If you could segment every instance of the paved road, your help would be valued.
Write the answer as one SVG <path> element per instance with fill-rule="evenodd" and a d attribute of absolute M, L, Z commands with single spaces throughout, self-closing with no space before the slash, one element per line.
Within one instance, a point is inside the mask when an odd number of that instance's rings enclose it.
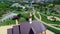
<path fill-rule="evenodd" d="M 5 15 L 1 20 L 0 18 L 0 23 L 2 21 L 3 22 L 9 19 L 10 17 L 11 19 L 14 15 L 18 15 L 14 13 L 12 13 Z"/>
<path fill-rule="evenodd" d="M 40 20 L 41 19 L 41 16 L 40 19 L 36 17 L 36 15 L 35 15 L 35 11 L 33 12 L 34 17 L 37 20 L 50 27 L 54 28 L 54 29 L 60 30 L 60 28 L 55 27 L 42 21 L 42 20 Z M 38 12 L 39 13 L 39 12 Z M 39 15 L 39 14 L 38 15 Z"/>

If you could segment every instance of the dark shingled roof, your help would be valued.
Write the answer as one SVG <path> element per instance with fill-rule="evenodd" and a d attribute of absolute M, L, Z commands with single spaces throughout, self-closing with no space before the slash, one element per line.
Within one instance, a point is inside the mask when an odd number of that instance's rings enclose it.
<path fill-rule="evenodd" d="M 25 22 L 21 23 L 20 26 L 21 34 L 29 34 L 29 31 L 31 27 L 30 24 L 31 23 Z"/>
<path fill-rule="evenodd" d="M 32 28 L 32 29 L 34 33 L 34 34 L 38 34 L 43 31 L 46 30 L 45 26 L 39 21 L 36 20 L 32 22 L 34 23 L 30 24 L 29 22 L 24 22 L 20 24 L 21 34 L 29 34 L 30 29 Z"/>
<path fill-rule="evenodd" d="M 33 24 L 32 22 L 31 27 L 35 30 L 36 34 L 38 34 L 43 31 L 46 30 L 45 26 L 39 21 L 33 21 Z"/>

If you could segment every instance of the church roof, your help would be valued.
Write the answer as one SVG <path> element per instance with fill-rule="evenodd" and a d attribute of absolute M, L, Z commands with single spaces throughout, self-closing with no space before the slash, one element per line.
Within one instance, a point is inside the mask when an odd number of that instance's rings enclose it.
<path fill-rule="evenodd" d="M 13 28 L 9 29 L 8 28 L 7 34 L 38 34 L 46 30 L 45 26 L 42 24 L 42 22 L 35 20 L 36 21 L 32 21 L 34 22 L 30 24 L 29 22 L 24 22 L 20 23 L 20 25 L 13 26 Z"/>
<path fill-rule="evenodd" d="M 36 20 L 31 23 L 33 24 L 31 24 L 28 22 L 24 22 L 20 24 L 21 32 L 22 34 L 26 33 L 24 34 L 29 34 L 30 29 L 32 29 L 35 34 L 37 34 L 44 31 L 45 30 L 47 29 L 45 27 L 42 23 L 42 22 Z"/>

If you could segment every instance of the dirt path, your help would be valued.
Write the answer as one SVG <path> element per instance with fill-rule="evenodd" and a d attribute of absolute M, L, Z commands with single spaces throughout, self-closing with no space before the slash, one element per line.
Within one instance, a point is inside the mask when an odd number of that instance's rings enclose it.
<path fill-rule="evenodd" d="M 13 25 L 8 25 L 10 26 L 1 26 L 0 29 L 0 34 L 7 34 L 7 29 L 12 28 Z"/>
<path fill-rule="evenodd" d="M 56 34 L 50 31 L 51 30 L 46 30 L 46 34 Z"/>

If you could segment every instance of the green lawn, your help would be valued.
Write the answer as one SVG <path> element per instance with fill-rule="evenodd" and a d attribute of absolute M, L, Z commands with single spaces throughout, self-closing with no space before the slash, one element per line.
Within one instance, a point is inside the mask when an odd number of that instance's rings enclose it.
<path fill-rule="evenodd" d="M 60 34 L 60 30 L 57 30 L 48 26 L 46 26 L 48 30 L 50 30 L 56 34 Z"/>
<path fill-rule="evenodd" d="M 5 22 L 0 23 L 0 26 L 8 25 L 15 24 L 15 20 L 10 19 L 10 20 L 5 21 Z"/>
<path fill-rule="evenodd" d="M 58 21 L 53 22 L 53 21 L 48 20 L 46 16 L 41 15 L 42 17 L 42 21 L 43 21 L 49 24 L 56 24 L 60 25 L 60 22 Z"/>

